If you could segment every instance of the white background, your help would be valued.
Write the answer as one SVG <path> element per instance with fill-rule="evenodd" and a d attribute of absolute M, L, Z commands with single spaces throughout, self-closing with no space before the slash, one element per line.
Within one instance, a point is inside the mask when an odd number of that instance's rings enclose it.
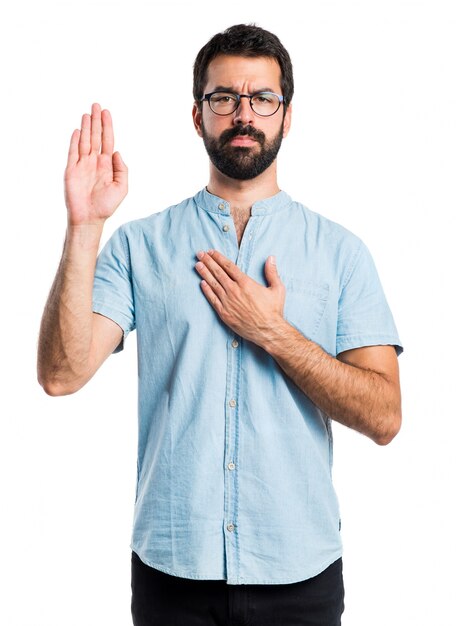
<path fill-rule="evenodd" d="M 2 571 L 0 623 L 9 626 L 125 626 L 130 624 L 130 540 L 136 472 L 136 359 L 134 334 L 122 354 L 110 357 L 92 381 L 75 396 L 48 398 L 36 382 L 35 361 L 40 316 L 60 257 L 65 227 L 63 175 L 71 133 L 94 101 L 112 111 L 117 146 L 130 170 L 130 193 L 106 227 L 105 239 L 120 223 L 161 210 L 193 194 L 207 183 L 207 155 L 191 124 L 192 63 L 200 47 L 215 33 L 238 22 L 253 22 L 278 34 L 293 58 L 296 87 L 293 125 L 279 156 L 279 184 L 298 201 L 344 225 L 363 238 L 373 254 L 405 348 L 400 360 L 403 394 L 403 428 L 388 447 L 379 447 L 363 436 L 336 425 L 334 475 L 341 505 L 346 595 L 345 626 L 446 626 L 454 620 L 454 577 L 449 574 L 456 556 L 453 506 L 455 467 L 454 269 L 456 132 L 455 115 L 456 15 L 453 2 L 398 0 L 377 1 L 225 2 L 145 2 L 68 0 L 60 2 L 17 2 L 0 14 L 0 43 L 2 63 L 1 130 L 0 134 L 2 343 L 0 447 L 0 567 Z"/>

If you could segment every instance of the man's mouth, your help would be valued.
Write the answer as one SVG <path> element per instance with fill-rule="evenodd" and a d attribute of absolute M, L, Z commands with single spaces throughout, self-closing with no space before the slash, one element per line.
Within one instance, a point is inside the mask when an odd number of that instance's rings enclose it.
<path fill-rule="evenodd" d="M 263 145 L 264 139 L 264 134 L 260 131 L 250 126 L 242 128 L 232 128 L 223 132 L 220 138 L 221 145 L 228 145 L 232 147 L 251 147 L 257 144 Z"/>
<path fill-rule="evenodd" d="M 258 142 L 250 136 L 246 135 L 237 135 L 229 142 L 231 146 L 237 146 L 246 147 L 253 146 L 253 145 Z"/>

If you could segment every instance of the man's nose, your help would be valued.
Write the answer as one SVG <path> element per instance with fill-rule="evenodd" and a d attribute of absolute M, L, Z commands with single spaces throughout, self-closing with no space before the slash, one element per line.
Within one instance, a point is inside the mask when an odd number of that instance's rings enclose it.
<path fill-rule="evenodd" d="M 241 97 L 240 102 L 238 107 L 234 113 L 233 124 L 240 124 L 245 125 L 252 124 L 254 120 L 254 115 L 253 111 L 251 107 L 249 98 L 245 97 Z"/>

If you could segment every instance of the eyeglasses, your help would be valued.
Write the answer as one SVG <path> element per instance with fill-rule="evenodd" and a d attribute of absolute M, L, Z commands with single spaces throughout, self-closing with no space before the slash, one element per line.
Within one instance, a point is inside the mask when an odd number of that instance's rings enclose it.
<path fill-rule="evenodd" d="M 206 94 L 199 101 L 208 101 L 210 107 L 213 112 L 218 115 L 229 115 L 235 112 L 239 106 L 241 98 L 248 98 L 252 109 L 254 113 L 260 116 L 270 116 L 276 113 L 284 99 L 282 95 L 276 94 L 272 92 L 261 92 L 251 95 L 228 92 L 218 91 Z"/>

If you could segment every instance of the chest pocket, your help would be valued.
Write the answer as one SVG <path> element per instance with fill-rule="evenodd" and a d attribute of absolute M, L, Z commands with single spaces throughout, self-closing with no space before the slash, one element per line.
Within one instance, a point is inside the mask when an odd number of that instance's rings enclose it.
<path fill-rule="evenodd" d="M 329 296 L 329 285 L 326 283 L 281 275 L 280 277 L 286 288 L 286 293 L 284 311 L 284 317 L 294 326 L 307 338 L 311 340 L 315 340 L 318 334 L 319 327 L 327 305 Z"/>

